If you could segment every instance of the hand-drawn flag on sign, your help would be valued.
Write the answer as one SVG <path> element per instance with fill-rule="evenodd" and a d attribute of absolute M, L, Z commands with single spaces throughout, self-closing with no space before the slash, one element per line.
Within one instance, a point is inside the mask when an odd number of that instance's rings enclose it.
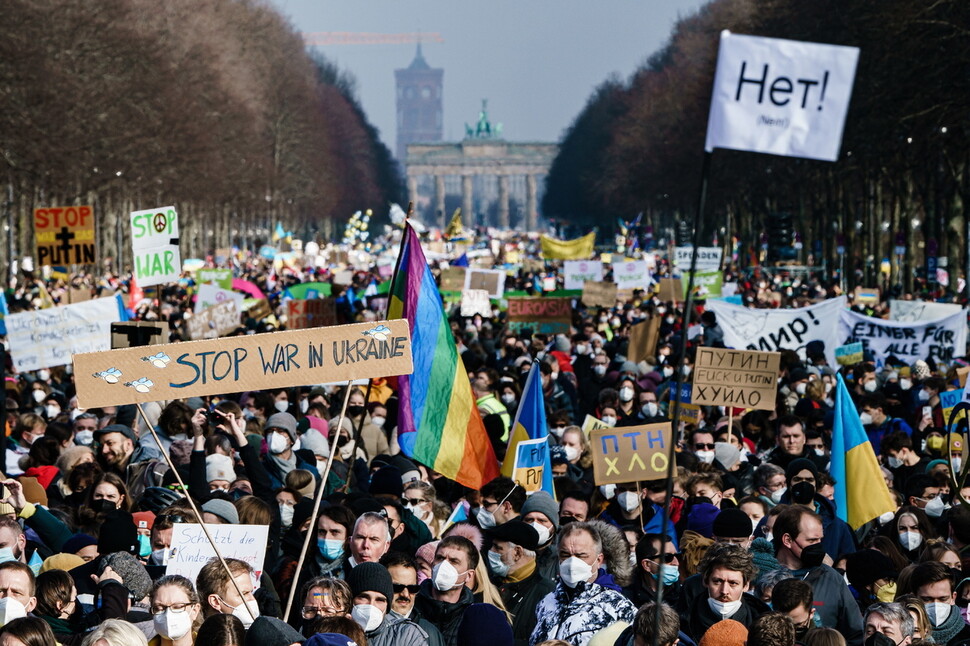
<path fill-rule="evenodd" d="M 502 465 L 502 475 L 514 478 L 519 444 L 532 440 L 546 441 L 548 437 L 548 429 L 546 420 L 544 399 L 541 384 L 541 375 L 538 362 L 533 362 L 511 432 L 505 459 Z M 553 485 L 551 459 L 547 449 L 542 456 L 541 482 L 540 486 L 529 489 L 524 482 L 519 483 L 529 491 L 542 489 L 555 499 L 555 491 Z M 520 466 L 524 466 L 524 462 L 520 460 Z"/>
<path fill-rule="evenodd" d="M 831 161 L 837 161 L 859 53 L 857 48 L 733 34 L 725 30 L 721 35 L 705 148 L 710 153 L 715 147 Z"/>

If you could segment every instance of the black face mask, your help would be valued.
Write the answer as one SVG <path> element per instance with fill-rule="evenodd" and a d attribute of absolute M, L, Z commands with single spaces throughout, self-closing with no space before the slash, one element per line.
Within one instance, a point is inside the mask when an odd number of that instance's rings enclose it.
<path fill-rule="evenodd" d="M 866 639 L 863 646 L 897 646 L 893 640 L 881 633 L 876 632 Z"/>
<path fill-rule="evenodd" d="M 347 407 L 347 414 L 352 417 L 358 417 L 364 413 L 365 407 L 361 405 L 351 405 Z"/>
<path fill-rule="evenodd" d="M 799 482 L 791 487 L 789 491 L 792 502 L 798 504 L 808 504 L 813 500 L 816 492 L 814 485 L 808 482 Z"/>
<path fill-rule="evenodd" d="M 107 513 L 118 508 L 115 502 L 105 499 L 93 500 L 90 507 L 95 513 Z"/>
<path fill-rule="evenodd" d="M 344 435 L 339 435 L 337 441 L 337 445 L 338 447 L 342 447 L 346 445 L 350 440 L 350 438 L 349 437 Z"/>
<path fill-rule="evenodd" d="M 811 568 L 816 567 L 822 564 L 826 554 L 822 543 L 817 543 L 803 548 L 800 559 L 802 563 L 803 568 Z"/>
<path fill-rule="evenodd" d="M 559 518 L 559 522 L 560 528 L 572 522 L 576 522 L 576 518 L 569 516 L 562 516 Z"/>

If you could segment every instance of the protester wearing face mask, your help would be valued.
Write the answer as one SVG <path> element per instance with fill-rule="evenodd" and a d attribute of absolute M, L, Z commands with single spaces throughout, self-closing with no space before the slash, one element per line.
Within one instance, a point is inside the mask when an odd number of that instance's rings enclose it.
<path fill-rule="evenodd" d="M 800 505 L 818 514 L 823 520 L 825 535 L 823 543 L 824 551 L 833 559 L 840 555 L 851 553 L 856 550 L 856 543 L 851 529 L 846 522 L 838 518 L 833 502 L 817 493 L 818 477 L 818 470 L 810 460 L 796 459 L 790 463 L 786 471 L 787 490 L 782 499 L 783 504 Z"/>
<path fill-rule="evenodd" d="M 811 585 L 798 579 L 786 579 L 775 584 L 771 591 L 770 604 L 773 611 L 788 617 L 794 623 L 796 642 L 805 644 L 805 637 L 808 631 L 821 626 L 819 618 L 814 606 L 814 600 Z"/>
<path fill-rule="evenodd" d="M 883 527 L 882 533 L 890 537 L 908 560 L 916 563 L 926 544 L 927 540 L 936 537 L 936 531 L 924 511 L 912 506 L 904 505 L 896 512 L 894 520 Z"/>
<path fill-rule="evenodd" d="M 536 551 L 536 558 L 537 568 L 542 576 L 551 581 L 558 575 L 558 557 L 555 549 L 556 535 L 560 525 L 560 513 L 559 506 L 546 491 L 538 491 L 528 496 L 521 509 L 521 519 L 535 529 L 538 535 L 538 541 Z"/>
<path fill-rule="evenodd" d="M 486 532 L 492 540 L 492 546 L 486 554 L 489 569 L 494 576 L 505 607 L 514 617 L 512 627 L 514 638 L 528 642 L 536 623 L 535 611 L 539 602 L 555 588 L 553 580 L 544 576 L 537 567 L 536 558 L 539 536 L 534 526 L 519 520 L 512 520 Z"/>
<path fill-rule="evenodd" d="M 902 419 L 889 416 L 886 412 L 889 408 L 885 396 L 880 393 L 871 393 L 863 399 L 860 416 L 860 420 L 865 428 L 869 440 L 872 444 L 874 452 L 878 455 L 882 453 L 881 444 L 882 440 L 887 434 L 895 432 L 902 432 L 911 437 L 913 432 L 911 427 Z"/>
<path fill-rule="evenodd" d="M 237 617 L 247 629 L 260 614 L 257 602 L 253 594 L 254 588 L 254 573 L 251 566 L 244 561 L 232 558 L 225 558 L 225 563 L 232 574 L 231 580 L 219 560 L 213 559 L 204 565 L 197 578 L 197 590 L 203 606 L 203 615 L 207 618 L 216 614 L 230 614 Z"/>
<path fill-rule="evenodd" d="M 630 585 L 624 588 L 624 594 L 639 608 L 645 603 L 655 601 L 657 589 L 662 581 L 664 602 L 672 607 L 676 607 L 681 591 L 679 561 L 676 547 L 669 539 L 664 542 L 660 534 L 649 533 L 640 538 L 634 549 L 634 573 Z M 661 554 L 661 542 L 664 548 Z"/>
<path fill-rule="evenodd" d="M 896 582 L 897 573 L 892 563 L 886 555 L 874 549 L 864 549 L 846 556 L 845 562 L 846 576 L 858 597 L 858 602 L 863 612 L 870 604 L 878 602 L 890 602 L 894 600 L 897 591 Z"/>
<path fill-rule="evenodd" d="M 715 443 L 713 434 L 707 430 L 696 429 L 691 435 L 691 439 L 690 448 L 700 463 L 710 464 L 715 460 Z"/>
<path fill-rule="evenodd" d="M 184 577 L 177 575 L 164 576 L 154 583 L 149 596 L 151 613 L 153 617 L 153 623 L 157 636 L 149 642 L 149 646 L 191 646 L 194 642 L 193 626 L 200 613 L 201 607 L 199 597 L 190 581 Z"/>
<path fill-rule="evenodd" d="M 434 538 L 439 538 L 445 524 L 434 515 L 434 505 L 437 493 L 434 486 L 421 481 L 413 481 L 403 490 L 402 503 L 405 509 L 410 511 L 416 518 L 426 525 Z"/>
<path fill-rule="evenodd" d="M 7 561 L 0 564 L 0 589 L 4 594 L 0 601 L 0 626 L 4 625 L 17 618 L 25 617 L 34 610 L 37 601 L 35 595 L 36 586 L 34 574 L 28 566 L 18 561 Z"/>
<path fill-rule="evenodd" d="M 619 621 L 631 623 L 636 613 L 634 605 L 615 589 L 612 579 L 604 570 L 603 538 L 596 524 L 575 522 L 562 528 L 558 549 L 560 562 L 559 576 L 555 589 L 543 598 L 536 610 L 537 623 L 529 643 L 536 644 L 546 640 L 560 639 L 576 646 L 586 646 L 595 633 Z"/>
<path fill-rule="evenodd" d="M 932 476 L 925 474 L 919 474 L 911 477 L 907 482 L 904 492 L 908 504 L 922 510 L 932 518 L 939 518 L 947 506 L 940 493 L 940 486 Z"/>
<path fill-rule="evenodd" d="M 911 615 L 902 604 L 878 602 L 869 606 L 866 613 L 864 623 L 865 646 L 908 646 L 914 638 L 914 621 Z"/>
<path fill-rule="evenodd" d="M 28 454 L 31 445 L 38 437 L 43 437 L 47 425 L 42 416 L 32 413 L 25 413 L 19 417 L 7 440 L 6 461 L 5 473 L 9 476 L 14 477 L 22 475 L 23 471 L 19 465 L 20 459 Z"/>
<path fill-rule="evenodd" d="M 750 553 L 739 546 L 728 544 L 718 544 L 711 548 L 700 573 L 706 592 L 688 609 L 682 629 L 688 635 L 697 642 L 711 626 L 723 620 L 730 619 L 750 628 L 758 617 L 771 611 L 765 603 L 747 592 L 757 572 Z"/>
<path fill-rule="evenodd" d="M 347 581 L 352 593 L 351 617 L 364 630 L 368 644 L 375 646 L 415 645 L 427 643 L 428 634 L 411 620 L 389 616 L 390 604 L 394 594 L 391 576 L 383 565 L 376 563 L 361 563 L 348 574 Z"/>
<path fill-rule="evenodd" d="M 359 437 L 360 447 L 368 457 L 387 454 L 389 450 L 389 444 L 387 435 L 384 430 L 373 423 L 365 402 L 365 394 L 359 387 L 353 387 L 349 398 L 345 416 L 339 430 L 341 434 L 349 438 Z M 330 429 L 335 429 L 338 420 L 336 416 L 330 422 Z M 339 415 L 339 410 L 335 412 Z"/>
<path fill-rule="evenodd" d="M 782 498 L 787 491 L 787 483 L 784 470 L 776 465 L 765 462 L 760 465 L 755 471 L 754 478 L 754 486 L 757 495 L 770 509 L 780 503 Z"/>
<path fill-rule="evenodd" d="M 941 563 L 935 562 L 918 563 L 912 573 L 910 584 L 916 595 L 924 603 L 932 628 L 932 637 L 937 644 L 950 644 L 963 643 L 970 638 L 970 628 L 964 620 L 956 603 L 956 583 L 953 572 Z"/>
<path fill-rule="evenodd" d="M 316 468 L 316 457 L 310 452 L 305 449 L 293 450 L 297 440 L 297 424 L 295 418 L 288 413 L 274 413 L 266 422 L 263 432 L 268 451 L 261 461 L 269 476 L 271 487 L 275 489 L 284 487 L 286 474 L 295 469 L 303 469 L 311 472 L 318 481 L 320 476 Z"/>
<path fill-rule="evenodd" d="M 900 491 L 905 491 L 909 478 L 916 475 L 925 473 L 927 466 L 930 462 L 929 458 L 921 455 L 913 449 L 913 442 L 910 436 L 903 432 L 894 432 L 883 437 L 881 444 L 881 453 L 885 458 L 886 464 L 893 475 L 894 487 Z"/>
<path fill-rule="evenodd" d="M 95 611 L 85 615 L 77 598 L 77 590 L 70 574 L 62 569 L 52 568 L 41 573 L 36 579 L 36 606 L 32 614 L 42 619 L 50 626 L 58 643 L 64 646 L 78 646 L 83 640 L 87 629 L 107 619 L 123 619 L 127 616 L 129 591 L 121 583 L 121 577 L 108 566 L 99 578 L 99 588 L 100 607 Z M 18 607 L 12 614 L 18 614 Z"/>
<path fill-rule="evenodd" d="M 859 607 L 848 588 L 842 575 L 828 565 L 822 564 L 826 556 L 822 541 L 824 536 L 822 518 L 800 505 L 791 505 L 776 516 L 772 527 L 773 541 L 778 562 L 797 578 L 809 580 L 812 586 L 815 603 L 822 625 L 837 629 L 845 638 L 848 644 L 861 644 L 863 627 Z"/>
<path fill-rule="evenodd" d="M 626 376 L 620 380 L 617 387 L 619 402 L 619 406 L 617 410 L 617 414 L 620 421 L 630 417 L 637 419 L 639 416 L 639 410 L 637 397 L 639 388 L 634 377 L 630 376 Z M 623 365 L 636 370 L 634 363 L 629 366 L 625 364 Z"/>
<path fill-rule="evenodd" d="M 412 622 L 419 618 L 429 621 L 439 630 L 444 638 L 446 646 L 458 646 L 458 631 L 464 611 L 475 602 L 474 590 L 476 583 L 476 571 L 480 558 L 480 553 L 472 542 L 462 536 L 450 535 L 441 540 L 434 552 L 432 574 L 430 578 L 421 583 L 412 612 Z"/>
<path fill-rule="evenodd" d="M 479 526 L 485 530 L 501 525 L 520 516 L 521 508 L 525 501 L 525 491 L 511 479 L 504 476 L 499 476 L 485 484 L 481 489 L 481 506 L 476 516 Z"/>

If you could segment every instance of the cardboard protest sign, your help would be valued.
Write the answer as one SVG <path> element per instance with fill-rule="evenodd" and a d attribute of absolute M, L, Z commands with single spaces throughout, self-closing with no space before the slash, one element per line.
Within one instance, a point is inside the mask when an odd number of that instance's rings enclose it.
<path fill-rule="evenodd" d="M 614 262 L 613 267 L 614 280 L 619 289 L 647 289 L 652 281 L 649 272 L 646 260 L 629 260 L 621 262 Z"/>
<path fill-rule="evenodd" d="M 949 363 L 966 353 L 967 319 L 964 310 L 940 319 L 915 323 L 905 323 L 869 317 L 844 309 L 840 314 L 838 329 L 839 338 L 845 343 L 860 342 L 877 357 L 895 356 L 910 365 L 918 359 Z"/>
<path fill-rule="evenodd" d="M 749 351 L 702 347 L 697 350 L 693 373 L 691 403 L 698 405 L 727 406 L 765 410 L 774 410 L 781 353 Z"/>
<path fill-rule="evenodd" d="M 880 303 L 880 292 L 879 288 L 864 288 L 860 286 L 855 288 L 854 293 L 854 303 L 859 304 L 875 306 Z"/>
<path fill-rule="evenodd" d="M 966 384 L 968 375 L 970 375 L 970 367 L 966 366 L 961 366 L 956 369 L 959 385 L 962 388 L 964 388 Z"/>
<path fill-rule="evenodd" d="M 228 392 L 237 392 L 407 374 L 413 370 L 408 322 L 404 320 L 389 321 L 231 337 L 74 355 L 75 380 L 80 407 L 85 408 L 163 400 Z"/>
<path fill-rule="evenodd" d="M 247 317 L 252 318 L 258 321 L 263 319 L 272 315 L 273 311 L 267 299 L 263 298 L 261 299 L 255 299 L 248 303 L 244 300 L 243 310 L 246 314 Z"/>
<path fill-rule="evenodd" d="M 70 363 L 72 354 L 79 352 L 101 352 L 111 349 L 111 322 L 127 320 L 124 304 L 118 296 L 51 308 L 9 314 L 5 316 L 9 346 L 14 368 L 19 372 L 42 369 Z"/>
<path fill-rule="evenodd" d="M 334 273 L 333 280 L 334 285 L 351 285 L 353 282 L 353 271 L 349 270 L 342 270 Z"/>
<path fill-rule="evenodd" d="M 636 481 L 661 479 L 669 476 L 670 465 L 668 457 L 669 446 L 672 440 L 671 423 L 663 423 L 619 428 L 597 429 L 591 431 L 589 438 L 594 470 L 594 484 L 599 485 L 628 483 Z"/>
<path fill-rule="evenodd" d="M 659 297 L 662 302 L 682 302 L 684 299 L 684 291 L 681 279 L 665 277 L 659 279 Z"/>
<path fill-rule="evenodd" d="M 508 298 L 508 319 L 510 328 L 517 331 L 528 327 L 533 333 L 550 334 L 562 333 L 568 335 L 572 320 L 572 306 L 569 298 L 523 297 L 522 298 Z"/>
<path fill-rule="evenodd" d="M 720 269 L 723 251 L 720 247 L 698 247 L 695 271 L 699 272 L 716 271 Z M 674 248 L 674 265 L 683 271 L 689 272 L 692 258 L 693 247 L 689 246 L 683 246 Z"/>
<path fill-rule="evenodd" d="M 890 299 L 889 303 L 890 307 L 890 319 L 902 322 L 910 322 L 927 321 L 946 317 L 962 310 L 961 305 L 950 303 L 938 303 L 930 301 L 911 301 Z"/>
<path fill-rule="evenodd" d="M 473 269 L 467 269 L 465 276 L 465 282 L 462 289 L 467 291 L 473 289 L 484 290 L 488 292 L 490 298 L 501 298 L 504 293 L 504 286 L 506 274 L 503 270 Z"/>
<path fill-rule="evenodd" d="M 193 340 L 217 338 L 231 333 L 240 327 L 240 314 L 234 301 L 225 301 L 195 314 L 186 321 L 189 338 Z"/>
<path fill-rule="evenodd" d="M 464 267 L 449 267 L 441 270 L 440 281 L 440 291 L 459 292 L 464 289 L 466 271 Z"/>
<path fill-rule="evenodd" d="M 38 266 L 59 266 L 95 264 L 97 256 L 95 246 L 95 220 L 92 206 L 40 207 L 34 210 L 34 224 L 36 247 L 36 260 Z"/>
<path fill-rule="evenodd" d="M 265 557 L 268 550 L 268 525 L 213 525 L 209 524 L 207 527 L 222 556 L 241 560 L 250 564 L 255 572 L 255 577 L 258 581 L 263 571 Z M 191 581 L 195 581 L 202 567 L 217 556 L 201 525 L 177 523 L 173 525 L 170 549 L 166 564 L 166 575 L 178 574 L 186 577 Z"/>
<path fill-rule="evenodd" d="M 602 282 L 586 281 L 583 286 L 582 301 L 587 307 L 599 307 L 610 308 L 616 306 L 617 296 L 617 285 L 612 282 Z"/>
<path fill-rule="evenodd" d="M 87 301 L 92 299 L 91 289 L 86 287 L 77 288 L 77 287 L 70 286 L 68 290 L 68 302 L 73 304 Z"/>
<path fill-rule="evenodd" d="M 829 365 L 836 365 L 834 348 L 841 345 L 838 330 L 839 313 L 845 308 L 846 298 L 842 296 L 804 308 L 784 309 L 755 309 L 731 304 L 721 300 L 709 300 L 704 308 L 715 313 L 720 327 L 724 333 L 724 342 L 727 347 L 775 352 L 784 349 L 796 350 L 805 360 L 805 348 L 810 341 L 822 341 Z"/>
<path fill-rule="evenodd" d="M 142 288 L 178 280 L 182 263 L 180 258 L 178 216 L 173 205 L 159 208 L 132 212 L 130 216 L 134 266 L 134 276 L 137 283 Z"/>
<path fill-rule="evenodd" d="M 489 297 L 489 293 L 485 290 L 472 289 L 462 292 L 460 311 L 462 317 L 471 317 L 478 314 L 484 317 L 491 317 L 491 305 Z"/>
<path fill-rule="evenodd" d="M 232 290 L 232 270 L 226 269 L 200 268 L 196 273 L 196 283 L 201 284 L 210 283 L 224 290 Z"/>
<path fill-rule="evenodd" d="M 604 429 L 613 428 L 597 418 L 596 418 L 591 415 L 587 414 L 581 427 L 585 434 L 589 437 L 591 431 L 599 429 Z"/>
<path fill-rule="evenodd" d="M 243 306 L 244 294 L 235 291 L 223 289 L 213 284 L 204 284 L 199 286 L 196 300 L 194 310 L 197 313 L 226 301 L 231 301 L 235 302 L 237 311 L 241 311 Z"/>
<path fill-rule="evenodd" d="M 575 260 L 577 261 L 565 261 L 563 266 L 564 288 L 568 290 L 582 290 L 587 281 L 601 281 L 603 276 L 603 262 L 597 261 Z"/>
<path fill-rule="evenodd" d="M 835 348 L 835 354 L 836 360 L 839 365 L 854 365 L 863 361 L 863 344 L 860 342 L 855 342 Z"/>
<path fill-rule="evenodd" d="M 645 321 L 631 326 L 629 331 L 628 360 L 637 363 L 656 356 L 656 347 L 659 339 L 660 317 L 654 316 Z"/>
<path fill-rule="evenodd" d="M 294 299 L 287 301 L 287 329 L 306 329 L 336 325 L 338 322 L 337 318 L 336 301 L 332 296 L 327 298 L 302 300 Z"/>
<path fill-rule="evenodd" d="M 549 448 L 548 439 L 544 437 L 536 439 L 519 441 L 516 447 L 515 459 L 512 478 L 517 483 L 527 492 L 534 492 L 542 489 L 542 485 L 544 466 L 548 458 Z"/>
<path fill-rule="evenodd" d="M 831 161 L 837 161 L 859 53 L 857 48 L 733 34 L 725 30 L 721 34 L 705 147 L 710 153 L 715 147 Z"/>
<path fill-rule="evenodd" d="M 162 343 L 166 341 L 168 326 L 166 322 L 138 321 L 128 321 L 124 322 L 111 323 L 110 327 L 111 339 L 110 349 L 116 349 L 154 345 Z"/>

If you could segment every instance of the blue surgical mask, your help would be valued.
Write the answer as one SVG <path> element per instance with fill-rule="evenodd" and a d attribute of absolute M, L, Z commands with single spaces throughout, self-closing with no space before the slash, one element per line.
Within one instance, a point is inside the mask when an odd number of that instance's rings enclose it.
<path fill-rule="evenodd" d="M 345 550 L 343 541 L 334 539 L 318 539 L 317 543 L 320 554 L 326 559 L 330 561 L 336 560 L 343 555 Z"/>
<path fill-rule="evenodd" d="M 675 583 L 679 580 L 679 571 L 676 566 L 669 564 L 663 563 L 659 565 L 660 571 L 660 576 L 662 579 L 665 586 L 671 585 Z"/>
<path fill-rule="evenodd" d="M 151 544 L 149 536 L 140 534 L 138 535 L 139 551 L 139 556 L 143 558 L 148 557 L 152 553 Z"/>

